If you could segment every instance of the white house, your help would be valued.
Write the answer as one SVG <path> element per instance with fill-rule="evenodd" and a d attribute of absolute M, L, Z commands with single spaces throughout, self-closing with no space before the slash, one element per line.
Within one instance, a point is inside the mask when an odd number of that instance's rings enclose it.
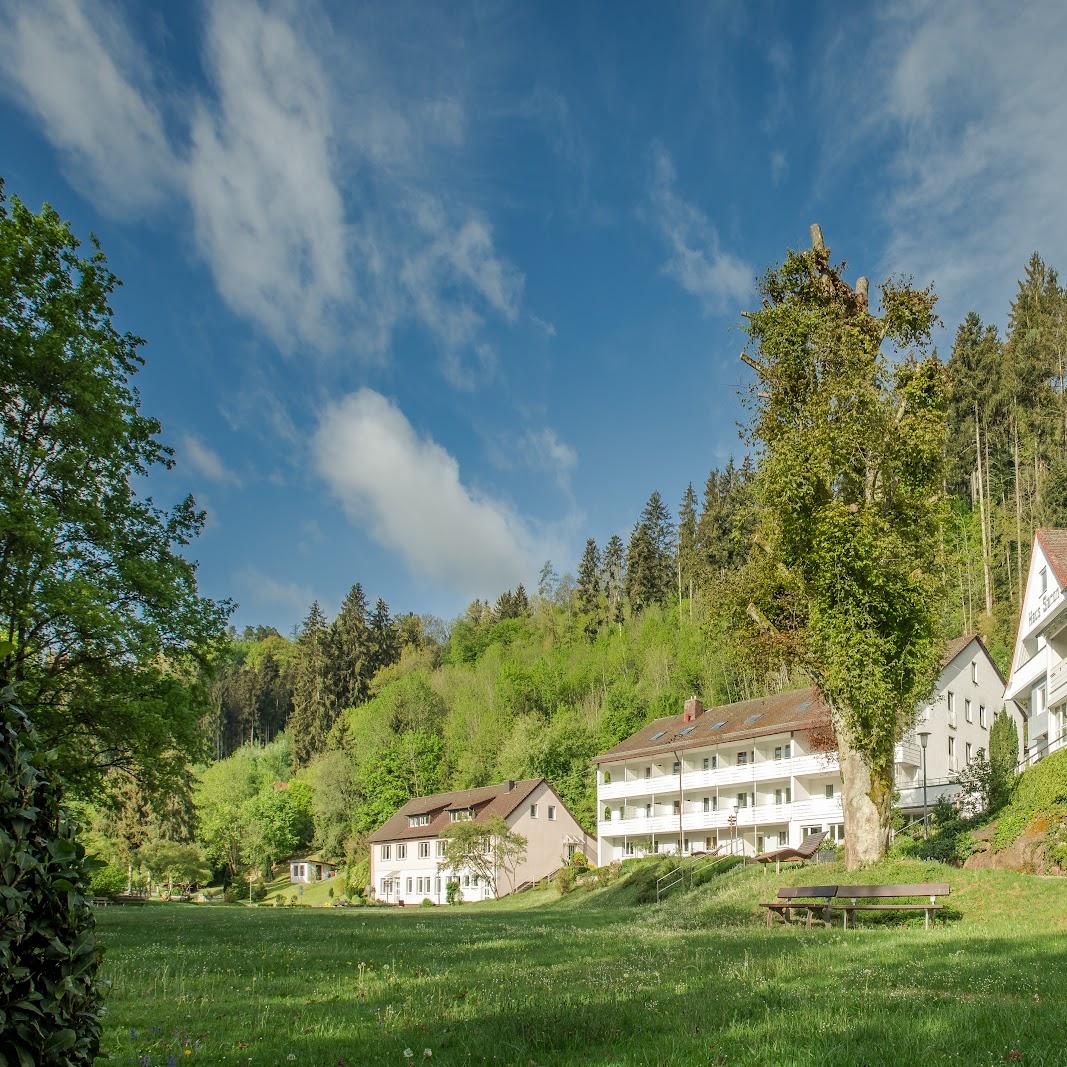
<path fill-rule="evenodd" d="M 472 872 L 442 870 L 446 847 L 445 832 L 452 823 L 466 820 L 487 821 L 494 815 L 501 817 L 511 830 L 527 838 L 526 857 L 516 868 L 513 879 L 506 872 L 497 873 L 497 895 L 503 896 L 556 872 L 578 850 L 591 858 L 594 843 L 545 779 L 537 778 L 411 799 L 369 838 L 371 853 L 371 884 L 378 899 L 405 904 L 418 904 L 427 899 L 437 904 L 446 902 L 448 881 L 458 881 L 462 901 L 488 899 L 493 888 Z"/>
<path fill-rule="evenodd" d="M 839 759 L 828 730 L 829 713 L 814 689 L 805 689 L 708 709 L 695 697 L 687 701 L 682 715 L 659 718 L 596 758 L 598 801 L 598 863 L 661 852 L 683 852 L 737 851 L 751 855 L 778 847 L 798 845 L 808 833 L 827 829 L 831 843 L 844 840 Z M 926 733 L 927 799 L 932 806 L 939 794 L 959 790 L 949 779 L 983 748 L 987 748 L 991 720 L 1003 703 L 1003 681 L 982 642 L 971 635 L 950 644 L 932 701 L 917 712 L 916 724 L 895 748 L 896 781 L 903 809 L 919 813 L 923 803 L 921 734 Z"/>
<path fill-rule="evenodd" d="M 1067 530 L 1043 528 L 1036 531 L 1021 609 L 1011 670 L 1006 695 L 1018 703 L 1026 716 L 1027 728 L 1026 758 L 1032 762 L 1067 745 L 1067 610 Z"/>

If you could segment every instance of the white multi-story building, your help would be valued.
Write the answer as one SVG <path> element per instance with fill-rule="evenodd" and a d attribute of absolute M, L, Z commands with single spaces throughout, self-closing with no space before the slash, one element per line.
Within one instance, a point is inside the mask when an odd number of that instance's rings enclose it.
<path fill-rule="evenodd" d="M 480 788 L 411 799 L 369 837 L 371 856 L 371 884 L 378 899 L 393 903 L 419 904 L 427 899 L 437 904 L 446 903 L 448 882 L 457 881 L 462 901 L 472 902 L 493 896 L 493 887 L 471 871 L 444 869 L 447 830 L 452 823 L 469 820 L 486 821 L 495 815 L 503 819 L 511 830 L 526 837 L 526 856 L 513 872 L 497 872 L 497 897 L 553 874 L 579 850 L 590 858 L 595 845 L 544 778 L 507 782 Z"/>
<path fill-rule="evenodd" d="M 1011 671 L 1006 694 L 1022 708 L 1027 720 L 1026 759 L 1032 762 L 1067 745 L 1067 569 L 1067 529 L 1039 529 L 1035 535 L 1027 580 L 1023 596 Z"/>
<path fill-rule="evenodd" d="M 661 852 L 684 852 L 737 851 L 751 855 L 779 847 L 798 845 L 807 834 L 826 829 L 833 843 L 844 839 L 839 760 L 828 729 L 828 711 L 814 689 L 805 689 L 708 709 L 695 697 L 687 701 L 682 715 L 657 719 L 596 758 L 598 798 L 598 863 Z M 896 748 L 895 768 L 901 808 L 915 813 L 923 809 L 921 734 L 926 734 L 927 802 L 932 805 L 940 794 L 956 792 L 953 776 L 982 749 L 987 749 L 991 719 L 1003 706 L 1004 683 L 982 642 L 972 635 L 950 644 L 932 700 L 917 712 L 916 723 Z"/>

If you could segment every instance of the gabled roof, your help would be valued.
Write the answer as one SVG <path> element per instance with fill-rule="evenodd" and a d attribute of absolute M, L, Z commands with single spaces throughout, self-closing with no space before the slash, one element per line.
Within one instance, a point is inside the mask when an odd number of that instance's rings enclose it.
<path fill-rule="evenodd" d="M 1060 587 L 1067 587 L 1067 529 L 1041 528 L 1035 532 L 1035 539 L 1039 543 Z"/>
<path fill-rule="evenodd" d="M 370 842 L 398 841 L 440 836 L 451 823 L 449 811 L 472 809 L 474 821 L 485 821 L 495 814 L 506 820 L 544 781 L 544 777 L 526 780 L 506 782 L 484 787 L 450 792 L 415 798 L 408 801 L 377 830 L 368 837 Z M 409 818 L 417 815 L 430 815 L 429 824 L 410 827 Z"/>
<path fill-rule="evenodd" d="M 944 652 L 941 662 L 941 668 L 942 672 L 952 664 L 960 655 L 967 650 L 972 643 L 977 643 L 988 660 L 992 665 L 999 679 L 1006 685 L 1006 680 L 981 637 L 976 633 L 972 632 L 961 636 L 949 642 Z"/>
<path fill-rule="evenodd" d="M 817 691 L 813 687 L 706 709 L 693 723 L 684 723 L 684 713 L 655 720 L 595 758 L 596 763 L 612 762 L 623 758 L 672 752 L 793 730 L 798 730 L 825 725 L 829 720 L 829 712 Z M 680 731 L 691 726 L 692 730 L 683 735 Z"/>

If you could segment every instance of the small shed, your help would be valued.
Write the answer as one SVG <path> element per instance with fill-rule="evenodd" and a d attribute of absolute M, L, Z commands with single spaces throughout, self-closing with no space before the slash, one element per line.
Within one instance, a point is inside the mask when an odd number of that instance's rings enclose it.
<path fill-rule="evenodd" d="M 290 882 L 304 884 L 334 878 L 338 872 L 335 864 L 315 855 L 302 857 L 294 857 L 289 861 L 290 869 Z"/>

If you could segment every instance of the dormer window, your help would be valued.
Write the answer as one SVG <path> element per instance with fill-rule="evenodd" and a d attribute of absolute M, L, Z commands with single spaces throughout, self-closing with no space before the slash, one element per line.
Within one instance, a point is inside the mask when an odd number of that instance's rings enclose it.
<path fill-rule="evenodd" d="M 417 815 L 409 816 L 409 826 L 414 827 L 425 826 L 429 824 L 430 820 L 430 815 L 427 813 Z"/>
<path fill-rule="evenodd" d="M 468 821 L 472 819 L 473 813 L 469 807 L 464 809 L 454 809 L 449 811 L 450 822 L 454 822 Z"/>

